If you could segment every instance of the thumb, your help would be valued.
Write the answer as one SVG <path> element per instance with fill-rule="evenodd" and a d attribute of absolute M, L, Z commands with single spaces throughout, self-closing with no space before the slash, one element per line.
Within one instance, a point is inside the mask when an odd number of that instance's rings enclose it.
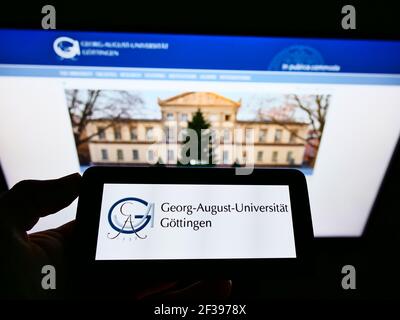
<path fill-rule="evenodd" d="M 76 173 L 58 179 L 50 180 L 25 180 L 18 183 L 0 199 L 1 205 L 2 217 L 9 226 L 9 227 L 18 229 L 18 231 L 26 231 L 32 228 L 37 222 L 39 218 L 56 212 L 68 206 L 78 196 L 81 179 L 80 174 Z"/>

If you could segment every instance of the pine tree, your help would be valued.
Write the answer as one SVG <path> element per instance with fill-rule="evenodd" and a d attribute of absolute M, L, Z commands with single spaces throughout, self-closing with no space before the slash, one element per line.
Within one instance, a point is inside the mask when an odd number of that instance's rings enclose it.
<path fill-rule="evenodd" d="M 211 125 L 207 122 L 199 108 L 193 116 L 192 121 L 188 122 L 188 129 L 192 129 L 196 133 L 197 141 L 197 157 L 190 153 L 190 149 L 182 148 L 182 157 L 189 159 L 190 163 L 201 164 L 210 163 L 211 159 L 212 160 L 216 161 L 213 159 L 214 155 L 213 147 L 211 141 L 211 134 L 209 129 Z M 189 138 L 188 135 L 184 141 L 185 145 L 189 142 Z"/>
<path fill-rule="evenodd" d="M 216 152 L 215 149 L 216 141 L 218 138 L 218 136 L 212 136 L 212 132 L 210 130 L 209 139 L 209 145 L 208 150 L 209 154 L 208 155 L 208 163 L 210 166 L 214 166 L 217 162 Z"/>

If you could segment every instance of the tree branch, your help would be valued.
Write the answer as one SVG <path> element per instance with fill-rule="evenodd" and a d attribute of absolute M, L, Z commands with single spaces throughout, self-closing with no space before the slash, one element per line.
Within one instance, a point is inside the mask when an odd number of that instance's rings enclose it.
<path fill-rule="evenodd" d="M 305 138 L 301 136 L 295 131 L 282 122 L 278 120 L 272 118 L 271 120 L 275 123 L 291 133 L 292 134 L 297 138 L 304 142 L 305 142 L 314 148 L 318 148 L 318 145 L 311 142 L 312 138 Z"/>
<path fill-rule="evenodd" d="M 293 95 L 295 100 L 296 100 L 298 106 L 301 110 L 305 111 L 308 115 L 308 117 L 310 121 L 310 123 L 313 129 L 313 131 L 317 132 L 318 130 L 315 124 L 314 118 L 312 110 L 304 106 L 301 101 L 297 95 Z"/>

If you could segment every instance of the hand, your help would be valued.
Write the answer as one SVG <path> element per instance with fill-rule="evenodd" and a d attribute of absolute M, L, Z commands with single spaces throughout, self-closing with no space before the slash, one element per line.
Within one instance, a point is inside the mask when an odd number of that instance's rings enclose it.
<path fill-rule="evenodd" d="M 0 275 L 1 284 L 0 289 L 1 296 L 7 298 L 38 298 L 65 297 L 65 288 L 68 281 L 68 267 L 73 257 L 67 253 L 69 245 L 73 242 L 75 221 L 66 224 L 58 228 L 28 235 L 27 233 L 37 222 L 40 218 L 57 212 L 66 207 L 78 197 L 81 180 L 81 176 L 77 173 L 59 179 L 42 181 L 34 180 L 27 180 L 19 182 L 9 191 L 0 197 L 0 252 L 1 256 Z M 137 299 L 187 300 L 201 298 L 216 299 L 227 298 L 231 290 L 231 282 L 223 279 L 218 281 L 199 281 L 182 288 L 178 282 L 167 282 L 150 284 L 132 291 L 132 298 Z M 42 269 L 43 265 L 51 265 L 55 267 L 56 273 L 56 290 L 43 290 L 41 283 L 43 278 Z"/>
<path fill-rule="evenodd" d="M 37 222 L 39 218 L 55 213 L 69 205 L 78 196 L 81 179 L 80 174 L 73 174 L 60 179 L 43 181 L 27 180 L 19 182 L 9 191 L 2 195 L 0 199 L 0 251 L 2 256 L 1 275 L 3 286 L 1 286 L 2 295 L 6 297 L 25 298 L 36 298 L 47 297 L 58 293 L 62 290 L 65 273 L 65 246 L 73 232 L 74 222 L 69 223 L 59 228 L 29 235 L 27 233 Z M 61 287 L 60 290 L 43 290 L 41 283 L 43 277 L 42 270 L 43 265 L 53 265 L 57 272 L 57 285 Z"/>

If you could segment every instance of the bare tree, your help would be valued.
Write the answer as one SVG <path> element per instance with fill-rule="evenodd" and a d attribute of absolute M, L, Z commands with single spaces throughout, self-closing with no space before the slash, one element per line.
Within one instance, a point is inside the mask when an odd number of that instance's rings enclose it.
<path fill-rule="evenodd" d="M 304 111 L 307 116 L 309 124 L 311 127 L 312 134 L 310 138 L 317 141 L 316 147 L 318 147 L 324 130 L 328 108 L 330 103 L 330 95 L 311 95 L 303 97 L 299 97 L 298 95 L 293 95 L 292 98 L 295 102 L 296 107 Z"/>
<path fill-rule="evenodd" d="M 279 125 L 288 131 L 300 140 L 306 143 L 314 149 L 314 154 L 318 154 L 317 153 L 325 125 L 327 112 L 329 107 L 331 95 L 307 95 L 303 96 L 295 95 L 287 95 L 286 97 L 284 106 L 277 108 L 272 108 L 266 112 L 263 110 L 259 110 L 258 117 L 263 120 L 271 120 Z M 310 129 L 306 137 L 299 135 L 297 131 L 290 126 L 290 122 L 296 122 L 296 115 L 300 113 L 303 115 L 304 120 L 303 121 L 309 124 Z M 312 164 L 313 165 L 315 159 L 313 159 Z"/>
<path fill-rule="evenodd" d="M 142 98 L 137 94 L 129 91 L 105 90 L 81 90 L 75 89 L 73 90 L 66 90 L 67 101 L 69 114 L 73 129 L 75 141 L 77 148 L 83 144 L 88 142 L 93 138 L 97 136 L 103 131 L 111 127 L 116 126 L 121 119 L 127 119 L 131 118 L 133 113 L 144 104 Z M 93 120 L 101 120 L 105 121 L 106 125 L 88 136 L 85 131 L 88 123 Z"/>

